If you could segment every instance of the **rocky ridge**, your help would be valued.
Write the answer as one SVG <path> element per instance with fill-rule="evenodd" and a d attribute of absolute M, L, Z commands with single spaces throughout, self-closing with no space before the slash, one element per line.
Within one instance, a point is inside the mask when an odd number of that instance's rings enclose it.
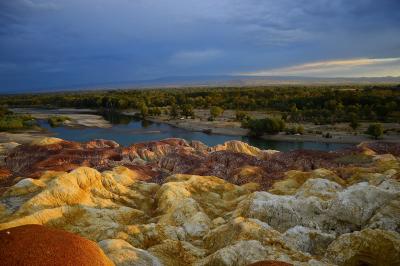
<path fill-rule="evenodd" d="M 209 147 L 198 141 L 188 142 L 182 139 L 171 139 L 133 144 L 127 147 L 121 147 L 117 142 L 106 140 L 95 140 L 83 143 L 62 140 L 55 138 L 45 138 L 28 144 L 20 145 L 16 143 L 10 143 L 0 144 L 0 186 L 4 187 L 14 184 L 23 177 L 38 178 L 46 171 L 70 171 L 82 166 L 87 166 L 101 171 L 110 170 L 117 166 L 125 166 L 140 174 L 141 179 L 161 184 L 171 174 L 190 174 L 216 176 L 238 185 L 256 181 L 264 189 L 269 189 L 276 180 L 283 179 L 286 172 L 290 170 L 308 171 L 320 168 L 330 169 L 339 172 L 350 165 L 355 167 L 369 164 L 375 155 L 390 153 L 394 156 L 400 156 L 400 144 L 374 143 L 364 143 L 354 148 L 336 152 L 327 152 L 307 150 L 300 150 L 288 152 L 279 152 L 271 150 L 262 150 L 239 141 L 230 141 L 214 147 Z"/>
<path fill-rule="evenodd" d="M 239 142 L 233 142 L 214 147 L 208 147 L 201 143 L 174 139 L 136 144 L 126 148 L 110 141 L 96 141 L 85 143 L 75 143 L 50 138 L 40 142 L 14 147 L 6 152 L 4 166 L 11 173 L 0 199 L 0 231 L 28 224 L 36 224 L 71 232 L 96 242 L 115 265 L 247 265 L 261 261 L 258 265 L 349 265 L 400 265 L 400 184 L 399 180 L 400 162 L 395 148 L 378 144 L 363 144 L 356 148 L 332 153 L 309 151 L 277 152 L 260 150 Z M 85 156 L 66 157 L 78 150 Z M 389 147 L 394 154 L 385 154 Z"/>

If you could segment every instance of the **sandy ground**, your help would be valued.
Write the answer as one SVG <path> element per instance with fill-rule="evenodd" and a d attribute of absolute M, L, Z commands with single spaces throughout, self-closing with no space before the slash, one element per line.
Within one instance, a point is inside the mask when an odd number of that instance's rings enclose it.
<path fill-rule="evenodd" d="M 71 120 L 64 123 L 65 126 L 76 127 L 89 127 L 108 128 L 112 125 L 101 116 L 96 114 L 89 114 L 96 112 L 94 110 L 84 109 L 56 109 L 46 110 L 30 108 L 15 108 L 10 111 L 22 114 L 30 114 L 34 117 L 38 119 L 47 119 L 52 116 L 68 116 Z"/>
<path fill-rule="evenodd" d="M 216 134 L 229 135 L 243 135 L 241 136 L 247 135 L 248 130 L 240 127 L 240 123 L 235 122 L 213 121 L 212 122 L 208 121 L 202 121 L 199 119 L 192 119 L 178 120 L 180 119 L 172 120 L 163 120 L 155 118 L 151 118 L 150 120 L 156 122 L 161 122 L 165 123 L 181 128 L 192 131 L 206 131 L 210 133 Z"/>
<path fill-rule="evenodd" d="M 0 143 L 4 143 L 15 142 L 20 144 L 24 144 L 29 143 L 36 139 L 40 139 L 47 136 L 54 136 L 50 133 L 44 132 L 30 132 L 18 133 L 0 132 Z"/>

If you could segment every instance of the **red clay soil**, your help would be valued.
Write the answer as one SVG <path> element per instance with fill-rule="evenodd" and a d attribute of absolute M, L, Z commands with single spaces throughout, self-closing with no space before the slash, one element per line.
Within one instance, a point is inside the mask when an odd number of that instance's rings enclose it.
<path fill-rule="evenodd" d="M 289 263 L 277 261 L 258 261 L 260 262 L 256 262 L 249 265 L 247 266 L 292 266 L 294 265 Z"/>
<path fill-rule="evenodd" d="M 7 189 L 7 187 L 12 185 L 14 183 L 14 179 L 12 176 L 12 172 L 6 168 L 1 166 L 0 167 L 0 196 L 1 196 L 3 192 Z"/>
<path fill-rule="evenodd" d="M 120 155 L 120 149 L 108 141 L 99 140 L 86 143 L 63 141 L 58 143 L 43 146 L 33 145 L 21 145 L 12 150 L 5 160 L 6 167 L 12 171 L 13 175 L 34 178 L 40 177 L 45 170 L 63 171 L 69 171 L 81 166 L 87 166 L 97 168 L 95 169 L 109 168 L 109 161 L 118 161 L 122 159 Z"/>
<path fill-rule="evenodd" d="M 8 179 L 12 176 L 12 172 L 8 169 L 2 166 L 0 166 L 0 185 L 4 183 L 4 184 L 7 183 Z"/>
<path fill-rule="evenodd" d="M 8 169 L 4 167 L 0 166 L 0 180 L 4 179 L 12 175 L 11 171 Z"/>
<path fill-rule="evenodd" d="M 39 266 L 54 265 L 73 266 L 77 265 L 86 266 L 109 266 L 114 265 L 105 255 L 101 249 L 93 242 L 74 234 L 60 230 L 48 228 L 40 225 L 25 225 L 0 231 L 0 265 L 22 265 Z"/>

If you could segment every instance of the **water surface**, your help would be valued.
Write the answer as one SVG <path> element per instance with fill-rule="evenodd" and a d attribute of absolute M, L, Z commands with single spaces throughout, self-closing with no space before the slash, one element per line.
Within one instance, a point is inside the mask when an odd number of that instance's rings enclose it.
<path fill-rule="evenodd" d="M 248 137 L 212 134 L 208 134 L 201 132 L 194 132 L 179 128 L 163 123 L 158 123 L 136 120 L 128 116 L 117 116 L 108 114 L 104 117 L 114 124 L 111 128 L 81 128 L 61 127 L 53 128 L 48 125 L 46 121 L 39 122 L 42 127 L 55 134 L 54 136 L 67 140 L 83 142 L 95 139 L 106 139 L 113 140 L 122 145 L 127 146 L 133 143 L 158 140 L 168 138 L 181 138 L 189 141 L 193 140 L 197 140 L 202 142 L 209 146 L 213 146 L 231 140 L 238 140 L 249 143 L 251 145 L 263 149 L 273 149 L 283 151 L 287 151 L 297 149 L 309 149 L 329 151 L 344 148 L 349 146 L 349 144 L 329 143 L 305 142 L 279 141 L 273 141 Z"/>

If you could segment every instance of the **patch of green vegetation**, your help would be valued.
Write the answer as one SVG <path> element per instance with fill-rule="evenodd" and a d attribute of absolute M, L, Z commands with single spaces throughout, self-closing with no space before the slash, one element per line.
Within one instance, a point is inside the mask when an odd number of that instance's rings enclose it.
<path fill-rule="evenodd" d="M 195 116 L 194 109 L 192 105 L 190 104 L 184 104 L 183 106 L 182 104 L 181 111 L 181 115 L 187 118 L 190 117 L 194 118 Z"/>
<path fill-rule="evenodd" d="M 366 134 L 367 134 L 371 136 L 375 139 L 377 139 L 382 136 L 384 132 L 383 127 L 380 123 L 376 123 L 369 125 L 369 126 L 366 132 Z"/>
<path fill-rule="evenodd" d="M 251 119 L 242 123 L 244 128 L 248 128 L 250 130 L 249 135 L 257 137 L 261 136 L 264 134 L 276 134 L 284 130 L 286 126 L 284 121 L 280 118 L 265 118 L 263 119 Z"/>
<path fill-rule="evenodd" d="M 48 118 L 48 122 L 51 127 L 57 127 L 61 125 L 66 121 L 70 121 L 71 119 L 67 116 L 53 116 Z"/>
<path fill-rule="evenodd" d="M 153 108 L 149 108 L 148 113 L 151 116 L 159 116 L 163 113 L 162 112 L 161 108 L 157 107 L 151 107 Z"/>
<path fill-rule="evenodd" d="M 171 105 L 169 109 L 169 115 L 172 119 L 176 119 L 179 115 L 179 113 L 178 106 L 174 103 L 172 104 Z"/>
<path fill-rule="evenodd" d="M 242 122 L 250 119 L 250 117 L 246 112 L 237 110 L 235 115 L 236 121 Z"/>
<path fill-rule="evenodd" d="M 224 109 L 218 106 L 214 106 L 210 108 L 210 114 L 213 119 L 217 118 L 217 117 L 222 115 L 224 113 Z"/>
<path fill-rule="evenodd" d="M 26 129 L 31 129 L 35 127 L 37 127 L 37 123 L 35 119 L 29 115 L 20 115 L 14 114 L 6 108 L 2 107 L 0 107 L 0 131 L 18 131 Z"/>

